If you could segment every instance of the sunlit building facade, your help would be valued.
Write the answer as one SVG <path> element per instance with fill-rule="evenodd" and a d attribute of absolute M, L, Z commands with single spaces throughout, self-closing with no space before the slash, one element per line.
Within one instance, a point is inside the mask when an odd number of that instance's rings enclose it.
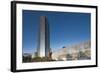
<path fill-rule="evenodd" d="M 46 16 L 40 16 L 40 23 L 39 28 L 38 41 L 37 52 L 37 56 L 40 57 L 49 57 L 50 55 L 51 50 L 50 47 L 50 40 L 49 35 L 50 37 L 49 28 L 49 24 L 48 24 Z"/>

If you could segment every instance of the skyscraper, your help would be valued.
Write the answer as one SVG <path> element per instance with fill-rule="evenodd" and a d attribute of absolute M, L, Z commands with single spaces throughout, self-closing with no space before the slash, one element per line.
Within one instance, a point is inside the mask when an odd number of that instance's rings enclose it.
<path fill-rule="evenodd" d="M 51 49 L 50 51 L 50 38 L 48 37 L 50 37 L 49 33 L 50 35 L 49 30 L 49 26 L 46 16 L 40 16 L 40 24 L 39 28 L 38 41 L 37 54 L 39 57 L 49 57 Z"/>

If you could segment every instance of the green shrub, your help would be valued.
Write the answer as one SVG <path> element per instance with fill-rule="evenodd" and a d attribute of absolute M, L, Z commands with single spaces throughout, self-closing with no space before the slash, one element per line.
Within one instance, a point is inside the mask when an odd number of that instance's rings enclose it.
<path fill-rule="evenodd" d="M 32 62 L 43 62 L 50 61 L 54 61 L 54 60 L 48 57 L 41 57 L 43 58 L 39 57 L 34 57 L 32 60 Z"/>

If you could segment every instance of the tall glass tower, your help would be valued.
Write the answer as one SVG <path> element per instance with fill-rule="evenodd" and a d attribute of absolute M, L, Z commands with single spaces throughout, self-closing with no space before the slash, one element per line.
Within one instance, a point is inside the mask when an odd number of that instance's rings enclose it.
<path fill-rule="evenodd" d="M 38 41 L 37 52 L 37 56 L 42 57 L 49 57 L 50 55 L 50 50 L 51 52 L 50 47 L 50 38 L 48 37 L 50 37 L 49 33 L 50 35 L 49 30 L 49 24 L 48 24 L 46 16 L 40 16 L 40 24 L 39 28 Z"/>

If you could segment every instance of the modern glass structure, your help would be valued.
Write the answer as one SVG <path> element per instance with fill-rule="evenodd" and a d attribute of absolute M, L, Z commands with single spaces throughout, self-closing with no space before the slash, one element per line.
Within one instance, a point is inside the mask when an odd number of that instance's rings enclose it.
<path fill-rule="evenodd" d="M 40 23 L 39 28 L 38 41 L 37 52 L 37 56 L 40 57 L 50 57 L 50 50 L 51 52 L 50 47 L 50 40 L 49 36 L 50 38 L 49 28 L 49 24 L 48 24 L 46 16 L 40 16 Z"/>

